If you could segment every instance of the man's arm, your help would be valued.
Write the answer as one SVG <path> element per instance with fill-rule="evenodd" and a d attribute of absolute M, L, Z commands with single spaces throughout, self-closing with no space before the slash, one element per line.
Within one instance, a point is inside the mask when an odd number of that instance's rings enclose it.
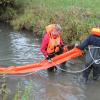
<path fill-rule="evenodd" d="M 41 47 L 41 51 L 45 57 L 49 56 L 47 55 L 47 51 L 46 50 L 48 45 L 49 39 L 49 38 L 48 34 L 45 34 L 42 40 Z"/>
<path fill-rule="evenodd" d="M 92 35 L 88 36 L 86 40 L 84 40 L 82 44 L 76 47 L 78 48 L 82 50 L 83 50 L 90 44 L 91 40 L 91 36 Z"/>

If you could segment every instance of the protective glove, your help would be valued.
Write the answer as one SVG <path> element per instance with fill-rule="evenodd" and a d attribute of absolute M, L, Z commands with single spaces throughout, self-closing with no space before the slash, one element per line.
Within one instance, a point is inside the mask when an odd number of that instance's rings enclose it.
<path fill-rule="evenodd" d="M 62 52 L 67 52 L 68 51 L 67 46 L 63 45 L 61 45 L 61 48 Z"/>
<path fill-rule="evenodd" d="M 61 47 L 62 48 L 66 45 L 62 44 Z"/>
<path fill-rule="evenodd" d="M 49 63 L 53 62 L 52 61 L 50 57 L 48 56 L 47 55 L 46 60 L 48 60 Z"/>
<path fill-rule="evenodd" d="M 68 50 L 67 46 L 64 46 L 63 48 L 63 52 L 67 52 Z"/>

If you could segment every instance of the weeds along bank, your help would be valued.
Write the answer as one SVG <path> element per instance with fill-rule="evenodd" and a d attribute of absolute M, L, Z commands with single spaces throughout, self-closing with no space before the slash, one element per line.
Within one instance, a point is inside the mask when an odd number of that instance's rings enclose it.
<path fill-rule="evenodd" d="M 100 0 L 61 0 L 2 0 L 0 3 L 2 6 L 0 9 L 0 20 L 2 20 L 8 22 L 12 25 L 15 30 L 19 30 L 24 28 L 28 30 L 33 31 L 33 33 L 38 35 L 41 37 L 43 33 L 44 29 L 44 27 L 50 23 L 57 23 L 61 25 L 62 27 L 62 36 L 65 42 L 68 43 L 72 43 L 76 41 L 81 41 L 89 34 L 91 27 L 92 27 L 97 24 L 100 23 L 100 11 L 99 3 L 100 5 Z"/>

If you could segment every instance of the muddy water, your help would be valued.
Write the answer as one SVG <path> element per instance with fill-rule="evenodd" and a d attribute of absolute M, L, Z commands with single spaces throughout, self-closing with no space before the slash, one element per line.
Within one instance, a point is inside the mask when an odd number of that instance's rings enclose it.
<path fill-rule="evenodd" d="M 45 70 L 34 73 L 30 73 L 17 76 L 19 75 L 15 75 L 9 76 L 7 75 L 3 77 L 5 77 L 3 81 L 3 79 L 1 75 L 0 78 L 0 88 L 4 82 L 7 86 L 7 98 L 5 99 L 4 100 L 100 100 L 100 80 L 96 81 L 98 82 L 93 82 L 90 78 L 90 82 L 87 84 L 86 85 L 79 81 L 80 74 L 70 74 L 62 72 L 59 70 L 54 73 L 49 73 Z M 0 24 L 0 65 L 2 66 L 6 66 L 17 65 L 15 66 L 33 63 L 41 61 L 43 58 L 43 57 L 40 51 L 40 41 L 30 33 L 30 34 L 26 32 L 16 32 L 6 25 L 2 24 Z M 83 62 L 78 60 L 79 59 L 74 59 L 72 62 L 74 63 L 67 63 L 68 70 L 78 70 L 82 68 Z M 3 100 L 2 98 L 1 93 L 0 94 L 0 100 Z M 73 67 L 74 65 L 74 69 Z"/>

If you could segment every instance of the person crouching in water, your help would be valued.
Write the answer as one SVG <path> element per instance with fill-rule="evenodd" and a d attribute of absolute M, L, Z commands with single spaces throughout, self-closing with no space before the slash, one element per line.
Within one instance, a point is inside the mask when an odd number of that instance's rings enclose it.
<path fill-rule="evenodd" d="M 87 37 L 87 39 L 80 45 L 76 47 L 82 50 L 84 50 L 87 46 L 88 48 L 88 52 L 86 54 L 85 58 L 86 62 L 85 60 L 86 65 L 85 63 L 85 67 L 86 69 L 89 65 L 89 68 L 84 71 L 83 70 L 83 74 L 82 77 L 83 75 L 82 81 L 83 79 L 83 82 L 87 83 L 88 78 L 91 71 L 92 69 L 93 71 L 93 80 L 97 80 L 99 78 L 100 72 L 100 26 L 94 28 L 92 28 L 91 33 L 92 34 Z"/>
<path fill-rule="evenodd" d="M 42 40 L 41 47 L 41 51 L 45 57 L 50 63 L 51 59 L 51 58 L 55 57 L 55 56 L 60 54 L 63 53 L 64 50 L 67 51 L 67 47 L 65 47 L 62 40 L 60 35 L 61 29 L 60 25 L 56 24 L 51 24 L 47 26 L 46 27 L 46 32 Z M 53 67 L 46 69 L 50 72 L 55 71 L 57 69 L 54 65 Z M 65 65 L 65 62 L 61 64 L 61 67 L 63 68 L 67 67 Z"/>

